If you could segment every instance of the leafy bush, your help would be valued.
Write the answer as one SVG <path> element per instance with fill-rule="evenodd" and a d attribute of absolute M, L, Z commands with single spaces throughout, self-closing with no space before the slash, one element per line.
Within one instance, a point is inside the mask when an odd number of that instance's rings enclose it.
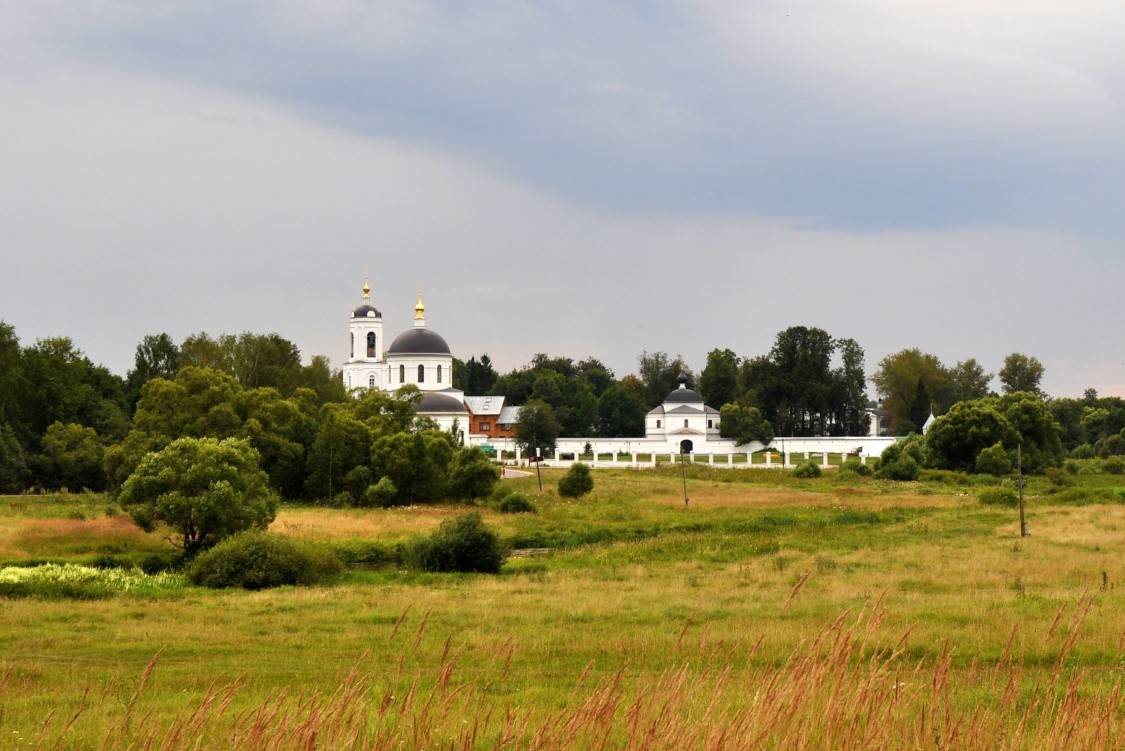
<path fill-rule="evenodd" d="M 517 513 L 538 513 L 538 508 L 525 494 L 512 492 L 505 496 L 500 502 L 497 507 L 500 512 L 512 514 Z"/>
<path fill-rule="evenodd" d="M 1049 496 L 1052 503 L 1071 505 L 1086 505 L 1110 503 L 1122 503 L 1125 499 L 1111 488 L 1070 487 L 1059 491 Z"/>
<path fill-rule="evenodd" d="M 1012 470 L 1012 462 L 1002 443 L 998 442 L 990 446 L 982 449 L 976 458 L 975 469 L 977 473 L 988 474 L 998 477 L 1010 474 Z"/>
<path fill-rule="evenodd" d="M 347 508 L 355 505 L 355 501 L 354 497 L 350 491 L 343 490 L 325 501 L 325 505 L 331 508 Z"/>
<path fill-rule="evenodd" d="M 237 587 L 254 590 L 286 585 L 306 585 L 318 583 L 343 571 L 343 566 L 333 552 L 291 539 L 266 532 L 253 531 L 239 534 L 224 541 L 198 557 L 187 570 L 187 578 L 194 584 L 214 588 Z"/>
<path fill-rule="evenodd" d="M 495 487 L 491 495 L 494 500 L 498 501 L 502 500 L 514 492 L 512 487 L 509 483 L 503 482 L 499 482 Z"/>
<path fill-rule="evenodd" d="M 1045 475 L 1048 481 L 1055 487 L 1063 487 L 1073 485 L 1074 481 L 1073 477 L 1064 469 L 1052 467 L 1045 470 Z"/>
<path fill-rule="evenodd" d="M 923 437 L 917 434 L 910 434 L 905 438 L 886 448 L 881 454 L 875 473 L 876 478 L 904 481 L 911 481 L 916 480 L 922 467 L 927 465 L 926 449 Z"/>
<path fill-rule="evenodd" d="M 1083 443 L 1073 449 L 1070 454 L 1071 458 L 1076 459 L 1092 459 L 1095 455 L 1094 447 L 1088 443 Z"/>
<path fill-rule="evenodd" d="M 852 456 L 847 458 L 841 466 L 841 470 L 851 472 L 861 476 L 868 476 L 872 474 L 872 468 L 868 465 L 863 463 L 859 457 Z"/>
<path fill-rule="evenodd" d="M 793 471 L 793 476 L 800 478 L 816 478 L 821 476 L 821 467 L 811 460 L 800 463 Z"/>
<path fill-rule="evenodd" d="M 900 481 L 913 481 L 918 478 L 920 470 L 919 464 L 911 454 L 903 453 L 892 461 L 882 461 L 875 475 L 879 478 Z"/>
<path fill-rule="evenodd" d="M 1009 507 L 1014 507 L 1018 506 L 1018 496 L 1016 492 L 1010 488 L 1001 488 L 986 488 L 981 490 L 978 494 L 978 498 L 979 502 L 985 505 L 995 505 Z"/>
<path fill-rule="evenodd" d="M 594 483 L 589 466 L 580 462 L 572 465 L 565 476 L 558 482 L 558 491 L 560 496 L 572 498 L 576 498 L 589 493 L 593 490 Z"/>
<path fill-rule="evenodd" d="M 1125 474 L 1125 461 L 1117 458 L 1113 458 L 1104 461 L 1101 466 L 1104 472 L 1108 474 L 1117 475 Z"/>
<path fill-rule="evenodd" d="M 467 572 L 498 573 L 507 555 L 507 550 L 496 534 L 485 525 L 479 513 L 474 512 L 445 521 L 429 537 L 420 539 L 409 545 L 404 551 L 404 562 L 410 567 L 431 572 Z"/>
<path fill-rule="evenodd" d="M 394 505 L 397 494 L 397 490 L 392 480 L 388 477 L 382 477 L 377 484 L 369 485 L 365 490 L 362 496 L 362 505 L 366 507 L 378 507 L 385 508 Z"/>
<path fill-rule="evenodd" d="M 924 482 L 930 482 L 956 486 L 964 486 L 972 484 L 973 480 L 970 476 L 963 472 L 951 470 L 929 469 L 925 469 L 919 471 L 918 479 Z"/>

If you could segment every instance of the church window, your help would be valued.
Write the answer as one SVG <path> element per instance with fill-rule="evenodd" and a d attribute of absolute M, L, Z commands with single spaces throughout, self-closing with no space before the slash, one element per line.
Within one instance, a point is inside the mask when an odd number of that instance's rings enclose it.
<path fill-rule="evenodd" d="M 418 370 L 417 383 L 424 383 L 424 367 L 421 363 L 418 366 Z"/>
<path fill-rule="evenodd" d="M 707 425 L 708 429 L 712 429 L 713 427 L 713 420 L 709 419 Z"/>
<path fill-rule="evenodd" d="M 399 373 L 399 377 L 400 383 L 405 383 L 405 365 L 400 365 Z"/>
<path fill-rule="evenodd" d="M 689 426 L 689 421 L 690 420 L 686 419 L 684 421 L 684 428 L 688 428 Z"/>
<path fill-rule="evenodd" d="M 355 342 L 354 331 L 350 335 L 351 342 L 350 343 L 350 357 L 354 359 L 355 355 Z"/>
<path fill-rule="evenodd" d="M 373 374 L 369 376 L 368 384 L 369 388 L 373 388 L 375 385 L 375 377 Z"/>
<path fill-rule="evenodd" d="M 369 332 L 367 335 L 367 357 L 371 358 L 376 356 L 376 336 L 374 332 Z"/>
<path fill-rule="evenodd" d="M 657 419 L 656 422 L 656 428 L 661 428 L 661 420 Z"/>
<path fill-rule="evenodd" d="M 442 381 L 442 367 L 440 364 L 437 366 L 436 377 L 436 382 L 440 384 Z"/>

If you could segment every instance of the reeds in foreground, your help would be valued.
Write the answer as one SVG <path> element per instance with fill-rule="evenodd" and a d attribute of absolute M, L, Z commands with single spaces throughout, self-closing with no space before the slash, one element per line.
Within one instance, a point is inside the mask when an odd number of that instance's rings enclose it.
<path fill-rule="evenodd" d="M 489 686 L 456 682 L 459 651 L 447 641 L 433 678 L 414 677 L 404 683 L 393 675 L 384 682 L 356 668 L 331 695 L 277 695 L 248 711 L 231 715 L 230 706 L 240 690 L 240 683 L 213 684 L 199 704 L 169 719 L 148 715 L 133 717 L 135 696 L 101 740 L 100 750 L 145 749 L 173 751 L 216 747 L 247 750 L 340 749 L 371 751 L 386 749 L 619 749 L 663 751 L 763 749 L 1038 749 L 1125 748 L 1120 682 L 1097 694 L 1083 689 L 1080 675 L 1062 682 L 1066 662 L 1094 598 L 1084 595 L 1074 608 L 1054 666 L 1045 685 L 1026 686 L 1022 662 L 1014 656 L 1015 632 L 1000 660 L 988 671 L 974 663 L 956 674 L 962 685 L 952 687 L 952 650 L 947 647 L 938 659 L 910 661 L 905 635 L 893 649 L 871 645 L 884 611 L 878 602 L 853 617 L 846 613 L 778 665 L 755 665 L 754 654 L 708 653 L 702 665 L 675 667 L 655 676 L 630 676 L 627 668 L 587 686 L 590 668 L 577 677 L 574 692 L 562 708 L 507 705 L 489 694 Z M 43 725 L 36 748 L 68 747 L 76 716 L 57 728 L 50 717 Z M 512 657 L 510 642 L 504 642 L 493 661 L 497 682 L 505 681 Z M 1064 616 L 1061 611 L 1048 631 L 1048 639 Z M 156 657 L 145 671 L 146 680 L 158 662 Z"/>

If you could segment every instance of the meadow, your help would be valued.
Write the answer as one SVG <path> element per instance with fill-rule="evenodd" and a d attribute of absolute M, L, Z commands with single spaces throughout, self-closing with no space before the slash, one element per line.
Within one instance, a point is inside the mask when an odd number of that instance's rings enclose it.
<path fill-rule="evenodd" d="M 1028 537 L 1021 539 L 1016 509 L 980 504 L 981 480 L 937 472 L 914 484 L 829 473 L 806 481 L 781 471 L 689 468 L 687 505 L 679 468 L 596 471 L 594 494 L 577 500 L 536 494 L 535 477 L 504 480 L 535 498 L 540 513 L 505 515 L 481 506 L 486 522 L 516 549 L 499 576 L 422 574 L 394 566 L 394 547 L 467 510 L 459 505 L 368 510 L 283 506 L 271 530 L 334 547 L 353 566 L 331 586 L 261 591 L 205 590 L 176 582 L 115 588 L 113 584 L 5 590 L 0 571 L 0 746 L 7 748 L 543 748 L 1124 748 L 1125 596 L 1125 479 L 1087 467 L 1069 478 L 1034 478 L 1028 489 Z M 170 547 L 162 533 L 143 534 L 102 495 L 0 497 L 0 566 L 48 562 L 94 564 L 159 557 Z M 550 488 L 559 475 L 543 470 Z"/>

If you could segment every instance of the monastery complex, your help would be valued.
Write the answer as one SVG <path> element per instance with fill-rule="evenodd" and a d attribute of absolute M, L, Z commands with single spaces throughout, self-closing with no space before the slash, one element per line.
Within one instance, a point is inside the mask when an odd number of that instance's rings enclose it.
<path fill-rule="evenodd" d="M 349 325 L 350 349 L 341 374 L 348 390 L 375 388 L 392 393 L 404 385 L 414 385 L 424 394 L 414 409 L 435 421 L 443 430 L 463 430 L 466 445 L 489 447 L 496 451 L 519 452 L 512 435 L 520 407 L 507 404 L 504 396 L 470 396 L 453 387 L 453 354 L 445 339 L 427 325 L 421 292 L 414 309 L 413 326 L 397 335 L 386 347 L 382 313 L 372 305 L 370 286 L 365 279 L 362 303 L 352 311 Z M 589 446 L 595 455 L 612 454 L 616 465 L 618 455 L 631 456 L 634 465 L 638 454 L 648 456 L 688 454 L 703 455 L 718 466 L 733 466 L 733 456 L 761 452 L 765 447 L 759 443 L 740 445 L 720 436 L 720 416 L 717 409 L 705 404 L 700 393 L 688 388 L 684 377 L 677 388 L 669 393 L 662 404 L 649 411 L 645 421 L 645 437 L 624 438 L 562 437 L 557 440 L 555 456 L 546 458 L 565 465 Z M 828 454 L 850 453 L 873 458 L 896 440 L 888 437 L 859 436 L 849 437 L 775 438 L 769 447 L 780 454 L 778 466 L 789 465 L 791 456 L 823 456 L 826 465 Z"/>

